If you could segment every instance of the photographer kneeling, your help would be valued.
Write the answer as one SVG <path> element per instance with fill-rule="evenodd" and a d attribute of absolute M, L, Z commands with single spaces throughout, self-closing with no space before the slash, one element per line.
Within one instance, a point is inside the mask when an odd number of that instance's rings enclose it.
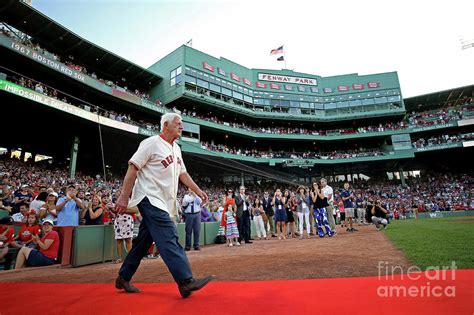
<path fill-rule="evenodd" d="M 36 235 L 32 235 L 33 242 L 37 245 L 40 251 L 26 247 L 22 247 L 18 253 L 16 261 L 15 269 L 24 268 L 26 265 L 31 266 L 45 266 L 54 264 L 57 260 L 60 240 L 57 232 L 53 230 L 53 222 L 49 219 L 45 219 L 42 226 L 44 235 L 41 239 Z"/>
<path fill-rule="evenodd" d="M 372 217 L 371 216 L 372 223 L 374 223 L 378 231 L 382 229 L 382 227 L 379 225 L 383 225 L 384 230 L 385 229 L 386 229 L 388 222 L 387 215 L 387 211 L 381 204 L 380 200 L 376 200 L 372 207 L 371 211 Z"/>

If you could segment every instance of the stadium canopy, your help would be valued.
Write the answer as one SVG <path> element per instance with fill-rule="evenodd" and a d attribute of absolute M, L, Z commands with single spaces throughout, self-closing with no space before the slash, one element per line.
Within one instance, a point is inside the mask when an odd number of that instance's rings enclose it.
<path fill-rule="evenodd" d="M 74 56 L 74 62 L 85 66 L 89 73 L 93 71 L 101 76 L 114 81 L 120 81 L 122 77 L 126 79 L 128 85 L 137 88 L 147 88 L 151 85 L 156 84 L 163 79 L 154 73 L 127 60 L 103 48 L 98 46 L 83 38 L 51 19 L 29 5 L 17 0 L 6 0 L 0 6 L 0 15 L 1 21 L 32 37 L 32 41 L 39 44 L 42 48 L 66 57 L 70 55 Z"/>
<path fill-rule="evenodd" d="M 409 112 L 415 110 L 428 110 L 434 108 L 438 108 L 448 104 L 449 103 L 453 104 L 461 101 L 466 97 L 468 98 L 473 97 L 474 89 L 474 85 L 468 85 L 470 86 L 465 86 L 447 90 L 416 96 L 408 98 L 404 98 L 405 109 Z"/>

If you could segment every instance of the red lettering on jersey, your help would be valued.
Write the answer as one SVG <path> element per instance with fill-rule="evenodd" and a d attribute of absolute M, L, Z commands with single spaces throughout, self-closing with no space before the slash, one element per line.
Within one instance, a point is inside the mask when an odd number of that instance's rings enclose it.
<path fill-rule="evenodd" d="M 169 165 L 173 163 L 173 157 L 174 156 L 170 155 L 168 156 L 163 160 L 161 162 L 165 168 L 169 166 Z"/>

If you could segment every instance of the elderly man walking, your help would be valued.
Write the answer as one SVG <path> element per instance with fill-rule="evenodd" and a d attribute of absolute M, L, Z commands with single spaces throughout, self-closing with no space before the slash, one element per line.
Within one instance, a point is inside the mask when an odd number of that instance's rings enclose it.
<path fill-rule="evenodd" d="M 118 214 L 125 213 L 127 208 L 137 206 L 142 217 L 138 235 L 130 252 L 126 257 L 120 270 L 115 285 L 117 289 L 123 289 L 129 293 L 136 293 L 141 291 L 130 283 L 130 281 L 153 242 L 158 246 L 160 254 L 178 286 L 179 292 L 183 298 L 187 298 L 195 291 L 200 289 L 213 279 L 213 275 L 200 279 L 194 279 L 186 254 L 178 241 L 176 225 L 171 218 L 177 215 L 176 205 L 178 185 L 179 180 L 188 187 L 206 203 L 208 196 L 196 184 L 187 172 L 182 157 L 180 148 L 175 142 L 181 135 L 183 128 L 181 116 L 175 113 L 167 113 L 161 117 L 161 135 L 150 137 L 141 142 L 139 148 L 130 160 L 123 184 L 122 193 L 116 203 L 116 210 Z"/>

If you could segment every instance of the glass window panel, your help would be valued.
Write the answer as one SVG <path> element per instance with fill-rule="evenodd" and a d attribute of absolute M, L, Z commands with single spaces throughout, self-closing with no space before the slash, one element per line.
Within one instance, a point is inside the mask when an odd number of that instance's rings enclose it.
<path fill-rule="evenodd" d="M 387 103 L 387 98 L 385 97 L 380 97 L 375 99 L 375 103 L 381 104 L 383 103 Z"/>
<path fill-rule="evenodd" d="M 349 103 L 347 102 L 338 102 L 337 104 L 337 108 L 345 108 L 349 107 Z"/>
<path fill-rule="evenodd" d="M 192 77 L 188 75 L 187 74 L 185 78 L 186 82 L 187 82 L 195 85 L 196 83 L 196 78 Z"/>
<path fill-rule="evenodd" d="M 233 93 L 233 97 L 240 100 L 243 100 L 243 95 L 244 94 L 240 93 L 234 91 Z"/>
<path fill-rule="evenodd" d="M 354 106 L 360 106 L 362 105 L 362 101 L 360 100 L 353 100 L 349 102 L 349 103 L 351 107 Z"/>
<path fill-rule="evenodd" d="M 226 88 L 222 88 L 222 94 L 223 94 L 227 96 L 232 96 L 232 92 L 231 90 Z"/>
<path fill-rule="evenodd" d="M 197 85 L 204 88 L 209 88 L 209 83 L 203 80 L 199 79 L 197 81 Z"/>
<path fill-rule="evenodd" d="M 210 90 L 220 93 L 221 91 L 221 87 L 219 85 L 213 84 L 211 82 L 210 86 Z"/>

